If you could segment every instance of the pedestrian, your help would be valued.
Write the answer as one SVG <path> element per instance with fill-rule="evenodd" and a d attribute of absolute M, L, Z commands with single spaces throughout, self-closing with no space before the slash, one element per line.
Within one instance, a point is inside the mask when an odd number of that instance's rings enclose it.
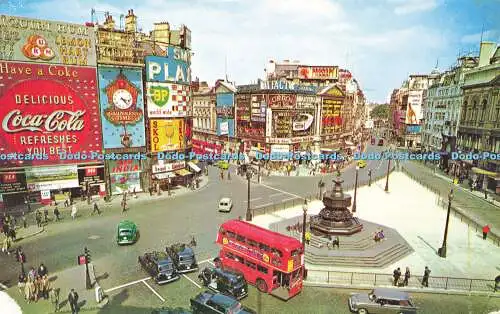
<path fill-rule="evenodd" d="M 26 230 L 27 226 L 27 222 L 26 217 L 24 212 L 22 212 L 22 218 L 23 228 L 25 228 Z"/>
<path fill-rule="evenodd" d="M 124 199 L 121 203 L 122 209 L 122 213 L 126 211 L 126 208 L 127 204 L 125 200 Z"/>
<path fill-rule="evenodd" d="M 133 197 L 136 198 L 137 198 L 136 189 L 136 187 L 134 187 L 133 190 Z"/>
<path fill-rule="evenodd" d="M 72 204 L 74 205 L 72 205 L 71 216 L 73 220 L 76 219 L 77 211 L 76 205 Z"/>
<path fill-rule="evenodd" d="M 48 276 L 46 275 L 41 278 L 41 297 L 43 297 L 46 301 L 49 297 L 49 283 Z"/>
<path fill-rule="evenodd" d="M 35 267 L 31 267 L 29 272 L 28 273 L 28 277 L 31 282 L 34 282 L 37 276 L 36 271 L 34 268 Z"/>
<path fill-rule="evenodd" d="M 404 277 L 404 286 L 408 286 L 408 284 L 410 277 L 411 276 L 409 267 L 406 267 L 406 269 Z"/>
<path fill-rule="evenodd" d="M 53 214 L 54 212 L 55 220 L 58 221 L 60 220 L 59 214 L 60 216 L 60 214 L 59 210 L 57 206 L 55 206 L 54 210 Z"/>
<path fill-rule="evenodd" d="M 398 282 L 401 276 L 401 271 L 399 267 L 398 268 L 394 270 L 393 275 L 393 280 L 394 278 L 393 284 L 394 286 L 398 286 Z"/>
<path fill-rule="evenodd" d="M 34 289 L 34 287 L 32 284 L 31 278 L 28 278 L 28 280 L 24 287 L 24 291 L 25 301 L 26 299 L 27 303 L 31 303 L 32 297 L 32 289 Z"/>
<path fill-rule="evenodd" d="M 487 238 L 488 233 L 490 232 L 490 228 L 489 225 L 485 225 L 482 230 L 483 234 L 483 240 L 486 240 Z"/>
<path fill-rule="evenodd" d="M 42 227 L 42 216 L 41 212 L 37 210 L 35 214 L 36 224 L 37 222 L 37 227 Z"/>
<path fill-rule="evenodd" d="M 422 281 L 422 286 L 428 287 L 428 284 L 429 276 L 431 272 L 431 271 L 426 265 L 425 268 L 424 273 Z"/>
<path fill-rule="evenodd" d="M 3 241 L 2 248 L 2 252 L 8 255 L 10 255 L 10 253 L 11 241 L 12 241 L 10 237 L 5 237 Z"/>
<path fill-rule="evenodd" d="M 44 210 L 44 223 L 47 224 L 48 222 L 48 220 L 49 212 L 47 207 L 45 207 Z"/>
<path fill-rule="evenodd" d="M 11 241 L 16 241 L 16 233 L 15 228 L 11 228 L 9 229 L 9 233 L 8 237 L 9 237 L 13 240 Z"/>
<path fill-rule="evenodd" d="M 97 204 L 97 202 L 94 202 L 93 206 L 93 210 L 91 215 L 92 215 L 97 212 L 97 214 L 99 214 L 100 216 L 101 213 L 99 208 Z"/>
<path fill-rule="evenodd" d="M 221 180 L 224 180 L 224 174 L 223 170 L 221 170 L 220 175 Z"/>
<path fill-rule="evenodd" d="M 50 291 L 50 299 L 51 301 L 54 305 L 54 312 L 58 312 L 59 310 L 59 293 L 60 289 L 58 287 L 57 289 L 53 288 Z"/>
<path fill-rule="evenodd" d="M 26 284 L 26 279 L 25 275 L 21 273 L 18 277 L 18 290 L 21 295 L 23 295 Z"/>
<path fill-rule="evenodd" d="M 69 303 L 71 308 L 72 314 L 74 314 L 78 313 L 78 299 L 79 297 L 77 293 L 74 289 L 71 289 L 71 290 L 68 296 L 68 303 Z"/>
<path fill-rule="evenodd" d="M 48 273 L 47 269 L 43 263 L 41 263 L 38 269 L 37 273 L 38 275 L 43 277 L 44 276 L 48 275 Z"/>
<path fill-rule="evenodd" d="M 500 285 L 500 275 L 498 275 L 495 279 L 495 283 L 494 292 L 497 292 Z"/>
<path fill-rule="evenodd" d="M 149 187 L 148 190 L 151 197 L 152 195 L 152 191 L 153 193 L 152 187 Z"/>
<path fill-rule="evenodd" d="M 308 246 L 310 243 L 311 237 L 311 233 L 308 231 L 306 231 L 305 236 L 305 241 Z"/>

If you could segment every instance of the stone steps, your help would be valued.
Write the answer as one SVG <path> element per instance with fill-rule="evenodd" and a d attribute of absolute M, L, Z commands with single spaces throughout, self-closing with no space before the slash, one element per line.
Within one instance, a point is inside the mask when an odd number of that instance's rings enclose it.
<path fill-rule="evenodd" d="M 340 250 L 366 250 L 379 244 L 375 242 L 371 237 L 365 237 L 359 240 L 355 241 L 350 241 L 346 239 L 348 238 L 343 237 L 339 237 L 340 243 Z M 311 235 L 310 245 L 319 248 L 326 247 L 329 241 L 321 237 Z M 302 238 L 302 234 L 297 231 L 290 231 L 289 235 L 299 240 Z"/>

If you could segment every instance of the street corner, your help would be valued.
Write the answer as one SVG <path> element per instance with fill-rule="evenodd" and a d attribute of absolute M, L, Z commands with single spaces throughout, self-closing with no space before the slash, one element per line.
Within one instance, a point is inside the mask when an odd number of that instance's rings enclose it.
<path fill-rule="evenodd" d="M 20 227 L 15 229 L 16 233 L 16 237 L 14 243 L 15 244 L 23 240 L 25 240 L 38 235 L 44 232 L 45 231 L 45 227 L 44 226 L 40 227 L 38 227 L 34 225 L 31 225 L 26 228 Z M 3 242 L 5 239 L 5 234 L 1 232 L 0 237 L 0 242 Z"/>

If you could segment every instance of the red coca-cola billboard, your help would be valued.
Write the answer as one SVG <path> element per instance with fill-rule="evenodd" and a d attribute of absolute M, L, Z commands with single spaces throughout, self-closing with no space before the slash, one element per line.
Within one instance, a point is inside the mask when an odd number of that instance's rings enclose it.
<path fill-rule="evenodd" d="M 0 155 L 7 158 L 1 158 L 0 163 L 8 163 L 23 166 L 87 162 L 83 158 L 94 151 L 102 152 L 102 142 L 100 128 L 100 117 L 97 97 L 96 68 L 13 62 L 0 62 L 0 115 L 2 132 L 0 138 Z M 76 153 L 80 153 L 80 157 L 67 158 Z M 60 154 L 66 152 L 66 156 Z"/>

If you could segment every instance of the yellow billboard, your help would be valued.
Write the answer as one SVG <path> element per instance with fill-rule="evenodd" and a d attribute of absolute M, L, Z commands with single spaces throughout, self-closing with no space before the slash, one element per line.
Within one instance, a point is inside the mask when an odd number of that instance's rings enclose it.
<path fill-rule="evenodd" d="M 150 142 L 151 152 L 159 152 L 184 149 L 185 148 L 184 141 L 184 119 L 171 119 L 167 120 L 151 119 L 150 122 Z"/>

